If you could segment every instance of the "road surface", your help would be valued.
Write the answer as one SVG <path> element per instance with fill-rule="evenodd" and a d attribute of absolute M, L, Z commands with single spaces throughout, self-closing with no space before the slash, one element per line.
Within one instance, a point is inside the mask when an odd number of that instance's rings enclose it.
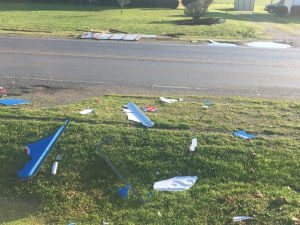
<path fill-rule="evenodd" d="M 115 84 L 123 84 L 131 87 L 140 86 L 179 90 L 216 90 L 225 95 L 234 93 L 238 90 L 246 95 L 266 91 L 269 95 L 300 98 L 300 49 L 294 48 L 286 50 L 260 49 L 245 47 L 215 47 L 197 44 L 191 44 L 156 42 L 133 42 L 101 41 L 79 40 L 44 39 L 13 37 L 0 37 L 0 77 L 29 78 L 51 80 L 74 81 L 97 82 L 110 85 Z"/>

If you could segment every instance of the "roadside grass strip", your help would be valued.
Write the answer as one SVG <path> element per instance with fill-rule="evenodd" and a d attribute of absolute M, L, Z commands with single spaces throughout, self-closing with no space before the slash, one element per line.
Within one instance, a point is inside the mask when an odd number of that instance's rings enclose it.
<path fill-rule="evenodd" d="M 107 95 L 102 97 L 100 103 L 92 99 L 73 104 L 54 107 L 37 107 L 33 101 L 31 105 L 15 107 L 0 106 L 0 166 L 0 197 L 12 202 L 6 206 L 0 204 L 1 213 L 7 217 L 0 216 L 0 223 L 13 224 L 67 224 L 71 221 L 77 224 L 101 224 L 105 221 L 115 224 L 179 224 L 232 224 L 235 216 L 252 216 L 251 224 L 293 224 L 293 217 L 300 217 L 300 195 L 300 154 L 299 150 L 300 142 L 300 102 L 272 100 L 216 97 L 210 99 L 215 103 L 207 109 L 202 108 L 205 97 L 184 96 L 184 101 L 173 104 L 164 104 L 156 97 Z M 63 136 L 55 146 L 34 178 L 19 183 L 17 173 L 28 159 L 22 150 L 25 145 L 44 137 L 59 127 L 66 117 L 71 121 Z M 103 145 L 101 149 L 126 178 L 140 193 L 146 203 L 141 205 L 139 200 L 129 191 L 128 199 L 119 198 L 118 190 L 125 185 L 95 152 L 97 144 L 108 137 L 110 144 Z M 139 106 L 150 105 L 160 109 L 156 113 L 144 112 L 156 124 L 149 130 L 141 125 L 129 122 L 121 107 L 131 101 Z M 155 182 L 165 180 L 177 176 L 197 176 L 198 180 L 189 190 L 178 192 L 159 192 L 152 189 Z M 32 202 L 30 211 L 10 214 L 13 202 Z M 244 140 L 233 136 L 231 132 L 243 129 L 256 135 L 256 139 Z M 51 174 L 52 165 L 58 152 L 64 155 L 56 175 Z M 95 112 L 90 115 L 79 115 L 79 110 L 91 107 Z M 192 138 L 198 138 L 196 151 L 191 152 L 190 147 Z M 176 98 L 183 96 L 168 96 Z"/>

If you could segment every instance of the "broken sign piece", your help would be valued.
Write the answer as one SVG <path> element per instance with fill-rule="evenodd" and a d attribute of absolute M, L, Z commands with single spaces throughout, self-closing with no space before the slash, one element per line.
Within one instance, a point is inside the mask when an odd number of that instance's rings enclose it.
<path fill-rule="evenodd" d="M 56 175 L 58 166 L 58 162 L 57 161 L 55 162 L 54 163 L 52 167 L 52 174 L 55 175 Z"/>
<path fill-rule="evenodd" d="M 71 121 L 67 120 L 66 120 L 65 124 L 58 129 L 55 133 L 48 137 L 42 139 L 34 143 L 29 144 L 25 147 L 25 151 L 27 155 L 31 157 L 30 161 L 26 163 L 26 164 L 22 170 L 18 172 L 19 179 L 20 178 L 24 180 L 29 178 L 35 175 L 42 164 L 59 138 L 62 134 L 69 123 Z"/>
<path fill-rule="evenodd" d="M 0 105 L 12 106 L 16 105 L 29 104 L 32 102 L 28 100 L 16 99 L 0 99 Z"/>
<path fill-rule="evenodd" d="M 234 136 L 239 137 L 245 139 L 252 139 L 256 138 L 256 136 L 252 134 L 250 134 L 243 130 L 239 130 L 235 132 L 233 132 L 233 134 Z"/>
<path fill-rule="evenodd" d="M 194 185 L 198 178 L 197 176 L 177 176 L 179 177 L 174 177 L 170 179 L 166 180 L 163 180 L 155 183 L 153 187 L 155 189 L 153 190 L 162 191 L 182 191 L 186 190 L 190 188 Z"/>
<path fill-rule="evenodd" d="M 154 125 L 154 124 L 148 117 L 144 115 L 134 103 L 129 102 L 126 106 L 128 108 L 123 107 L 123 111 L 127 114 L 128 118 L 128 120 L 131 120 L 136 122 L 141 123 L 145 126 L 148 127 L 153 127 Z"/>
<path fill-rule="evenodd" d="M 195 149 L 197 146 L 197 138 L 193 138 L 192 141 L 192 143 L 190 147 L 190 151 L 193 151 L 191 152 L 195 151 Z"/>
<path fill-rule="evenodd" d="M 152 106 L 146 106 L 142 109 L 146 112 L 153 112 L 157 111 L 157 108 Z"/>
<path fill-rule="evenodd" d="M 86 115 L 94 112 L 94 110 L 92 109 L 85 109 L 81 111 L 80 112 L 81 115 Z"/>
<path fill-rule="evenodd" d="M 118 192 L 119 196 L 123 199 L 128 199 L 128 194 L 131 187 L 129 186 L 125 186 L 120 188 L 119 187 Z"/>
<path fill-rule="evenodd" d="M 160 100 L 165 103 L 169 103 L 169 104 L 179 101 L 176 99 L 168 99 L 164 97 L 160 97 Z"/>
<path fill-rule="evenodd" d="M 252 220 L 255 218 L 248 216 L 237 216 L 233 217 L 233 222 L 241 222 L 247 220 Z"/>

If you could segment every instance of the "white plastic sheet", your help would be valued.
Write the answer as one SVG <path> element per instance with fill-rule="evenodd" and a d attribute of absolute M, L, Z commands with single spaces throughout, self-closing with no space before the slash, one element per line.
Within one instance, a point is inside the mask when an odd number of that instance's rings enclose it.
<path fill-rule="evenodd" d="M 199 178 L 196 176 L 178 176 L 169 179 L 156 182 L 155 181 L 154 187 L 153 185 L 154 190 L 161 191 L 182 191 L 187 190 L 193 186 L 197 180 Z"/>

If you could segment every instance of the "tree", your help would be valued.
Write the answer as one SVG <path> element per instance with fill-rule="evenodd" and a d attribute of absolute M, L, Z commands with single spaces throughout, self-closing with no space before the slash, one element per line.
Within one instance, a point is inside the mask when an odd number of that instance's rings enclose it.
<path fill-rule="evenodd" d="M 124 7 L 130 3 L 130 0 L 117 0 L 117 1 L 119 4 L 121 8 L 121 15 L 123 13 L 123 9 L 126 8 Z"/>
<path fill-rule="evenodd" d="M 213 1 L 214 0 L 195 0 L 195 1 L 191 3 L 186 6 L 185 15 L 189 16 L 193 18 L 193 20 L 199 20 L 199 18 L 203 16 L 207 13 L 208 9 L 208 8 Z"/>

